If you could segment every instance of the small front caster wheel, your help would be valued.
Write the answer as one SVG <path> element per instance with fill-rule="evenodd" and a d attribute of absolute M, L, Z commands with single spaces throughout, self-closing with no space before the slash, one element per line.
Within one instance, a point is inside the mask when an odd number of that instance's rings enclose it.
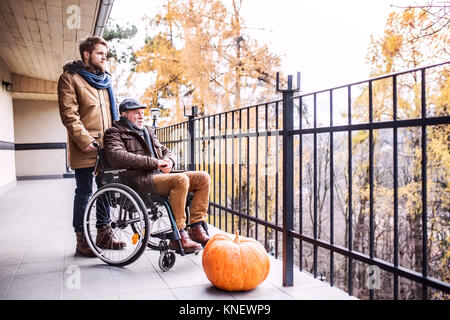
<path fill-rule="evenodd" d="M 164 251 L 166 252 L 162 252 L 159 258 L 159 266 L 162 271 L 167 271 L 171 269 L 174 265 L 175 264 L 176 256 L 174 252 L 170 251 Z"/>

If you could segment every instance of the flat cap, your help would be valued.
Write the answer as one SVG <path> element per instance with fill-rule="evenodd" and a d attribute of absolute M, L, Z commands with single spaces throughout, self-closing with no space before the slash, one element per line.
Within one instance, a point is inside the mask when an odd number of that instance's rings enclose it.
<path fill-rule="evenodd" d="M 126 98 L 120 103 L 119 108 L 119 112 L 121 113 L 125 111 L 136 109 L 147 108 L 146 106 L 139 103 L 136 99 L 130 98 Z"/>

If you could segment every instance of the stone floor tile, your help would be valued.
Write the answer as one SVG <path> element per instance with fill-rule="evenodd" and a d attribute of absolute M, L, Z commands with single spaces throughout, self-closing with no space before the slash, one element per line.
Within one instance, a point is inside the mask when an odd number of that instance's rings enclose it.
<path fill-rule="evenodd" d="M 158 291 L 158 290 L 167 289 L 167 285 L 166 283 L 151 265 L 138 268 L 129 268 L 128 266 L 120 268 L 111 267 L 111 273 L 118 293 L 127 293 L 147 291 L 153 290 Z"/>
<path fill-rule="evenodd" d="M 215 287 L 211 283 L 206 285 L 192 286 L 176 288 L 172 289 L 173 293 L 177 299 L 182 300 L 189 300 L 194 299 L 191 297 L 195 297 L 195 300 L 233 300 L 234 298 L 232 294 L 226 291 L 221 290 Z"/>
<path fill-rule="evenodd" d="M 63 269 L 62 259 L 58 261 L 42 262 L 27 263 L 23 263 L 23 261 L 19 266 L 17 270 L 16 275 L 31 274 L 38 274 L 52 272 L 61 272 Z"/>
<path fill-rule="evenodd" d="M 345 300 L 354 299 L 353 297 L 349 296 L 349 294 L 341 290 L 336 288 L 332 288 L 328 286 L 319 287 L 302 289 L 294 289 L 289 291 L 289 295 L 293 297 L 294 299 L 299 300 Z"/>
<path fill-rule="evenodd" d="M 163 290 L 153 290 L 134 292 L 119 292 L 119 299 L 122 300 L 176 300 L 176 297 L 170 289 L 165 289 Z"/>
<path fill-rule="evenodd" d="M 263 299 L 276 300 L 290 300 L 293 298 L 279 288 L 273 285 L 268 282 L 264 282 L 254 289 L 249 291 L 231 292 L 231 294 L 235 299 L 240 300 L 259 300 Z"/>
<path fill-rule="evenodd" d="M 162 271 L 157 265 L 155 267 L 160 275 L 167 284 L 170 289 L 177 288 L 210 283 L 203 271 L 193 262 L 189 258 L 185 256 L 181 256 L 177 255 L 175 265 L 168 271 Z M 154 260 L 151 261 L 154 263 Z"/>
<path fill-rule="evenodd" d="M 38 286 L 40 287 L 20 288 L 13 288 L 9 290 L 5 298 L 7 300 L 60 300 L 62 297 L 61 286 Z"/>
<path fill-rule="evenodd" d="M 57 288 L 61 288 L 63 276 L 61 272 L 46 272 L 44 273 L 17 274 L 16 274 L 13 279 L 10 286 L 8 291 L 15 291 L 25 289 L 29 289 L 50 288 L 48 287 Z"/>
<path fill-rule="evenodd" d="M 9 289 L 10 285 L 18 267 L 18 265 L 8 265 L 4 266 L 0 266 L 0 299 L 3 299 L 6 295 L 8 289 Z"/>

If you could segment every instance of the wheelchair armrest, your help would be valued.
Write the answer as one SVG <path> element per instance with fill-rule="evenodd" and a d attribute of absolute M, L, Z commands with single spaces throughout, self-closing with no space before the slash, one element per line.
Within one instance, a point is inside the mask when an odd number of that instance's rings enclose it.
<path fill-rule="evenodd" d="M 128 169 L 110 169 L 108 170 L 104 170 L 103 173 L 108 174 L 118 174 L 124 172 L 128 171 L 126 170 Z"/>
<path fill-rule="evenodd" d="M 119 182 L 121 181 L 121 173 L 123 173 L 127 171 L 127 169 L 108 169 L 102 171 L 106 183 L 110 183 Z"/>

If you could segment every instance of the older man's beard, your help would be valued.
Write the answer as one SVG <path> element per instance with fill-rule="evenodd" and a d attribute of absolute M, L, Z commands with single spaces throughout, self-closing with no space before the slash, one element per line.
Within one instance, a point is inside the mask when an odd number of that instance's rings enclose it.
<path fill-rule="evenodd" d="M 142 121 L 142 124 L 139 124 L 138 120 L 133 120 L 133 118 L 129 117 L 126 115 L 125 117 L 127 118 L 129 122 L 133 124 L 133 126 L 141 130 L 144 128 L 145 125 Z"/>
<path fill-rule="evenodd" d="M 140 125 L 136 123 L 134 125 L 140 129 L 142 130 L 144 127 L 144 123 L 143 123 Z"/>

